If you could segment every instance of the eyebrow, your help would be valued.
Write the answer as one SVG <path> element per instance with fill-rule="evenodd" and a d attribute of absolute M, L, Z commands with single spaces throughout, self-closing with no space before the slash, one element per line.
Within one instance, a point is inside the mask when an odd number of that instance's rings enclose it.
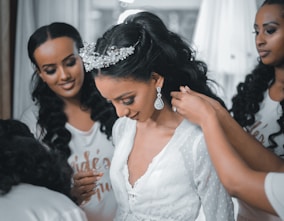
<path fill-rule="evenodd" d="M 131 90 L 131 92 L 127 92 L 121 95 L 116 98 L 113 99 L 117 101 L 122 99 L 124 99 L 122 98 L 129 95 L 134 92 L 132 92 Z"/>
<path fill-rule="evenodd" d="M 63 63 L 64 62 L 70 58 L 71 57 L 75 55 L 75 53 L 74 55 L 73 53 L 69 55 L 63 59 Z M 42 68 L 49 66 L 53 66 L 55 64 L 46 64 L 42 65 Z"/>
<path fill-rule="evenodd" d="M 274 21 L 269 21 L 271 22 L 267 22 L 262 25 L 264 27 L 265 27 L 272 24 L 277 25 L 281 25 L 279 23 Z M 257 27 L 259 26 L 256 24 L 254 24 L 255 29 Z"/>

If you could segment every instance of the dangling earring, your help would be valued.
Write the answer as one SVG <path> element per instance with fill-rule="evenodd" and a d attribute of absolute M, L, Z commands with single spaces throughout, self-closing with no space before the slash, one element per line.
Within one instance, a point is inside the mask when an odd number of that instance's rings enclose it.
<path fill-rule="evenodd" d="M 156 110 L 162 110 L 164 106 L 164 103 L 162 99 L 161 100 L 162 95 L 161 92 L 161 88 L 159 87 L 156 88 L 157 92 L 157 97 L 154 103 L 154 106 Z"/>

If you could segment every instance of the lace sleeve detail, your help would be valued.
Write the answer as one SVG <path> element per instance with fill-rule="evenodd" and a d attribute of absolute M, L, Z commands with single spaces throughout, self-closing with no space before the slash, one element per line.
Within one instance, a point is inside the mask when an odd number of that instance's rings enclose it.
<path fill-rule="evenodd" d="M 206 219 L 206 221 L 234 221 L 234 213 L 232 200 L 230 196 L 222 185 L 212 164 L 209 156 L 204 138 L 200 128 L 193 130 L 190 136 L 189 141 L 190 149 L 186 148 L 182 149 L 184 160 L 186 163 L 188 168 L 188 172 L 192 175 L 193 173 L 193 180 L 198 195 L 199 195 Z"/>

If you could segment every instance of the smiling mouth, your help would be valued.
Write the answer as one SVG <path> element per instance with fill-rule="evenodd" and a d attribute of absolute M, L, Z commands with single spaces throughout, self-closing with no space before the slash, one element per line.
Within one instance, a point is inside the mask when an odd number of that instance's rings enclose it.
<path fill-rule="evenodd" d="M 70 81 L 60 84 L 60 88 L 61 87 L 66 90 L 73 88 L 74 84 L 75 81 L 73 80 L 74 81 Z"/>
<path fill-rule="evenodd" d="M 134 120 L 136 120 L 136 118 L 138 115 L 138 114 L 137 112 L 134 116 L 128 117 Z"/>

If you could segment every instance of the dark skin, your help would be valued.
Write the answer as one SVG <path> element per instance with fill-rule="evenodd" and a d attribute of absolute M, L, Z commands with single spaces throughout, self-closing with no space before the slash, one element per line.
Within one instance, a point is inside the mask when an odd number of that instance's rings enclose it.
<path fill-rule="evenodd" d="M 88 201 L 95 192 L 95 190 L 94 189 L 96 185 L 96 181 L 100 180 L 100 179 L 103 175 L 103 173 L 98 172 L 91 170 L 89 171 L 83 172 L 79 172 L 75 174 L 74 174 L 73 178 L 74 182 L 74 186 L 72 189 L 72 195 L 76 197 L 78 205 Z"/>
<path fill-rule="evenodd" d="M 283 5 L 275 4 L 265 5 L 260 8 L 256 14 L 254 27 L 255 31 L 255 43 L 261 60 L 264 64 L 269 65 L 274 67 L 275 73 L 275 81 L 269 89 L 269 94 L 272 100 L 281 102 L 284 98 L 284 54 L 283 50 L 284 46 L 284 21 L 283 12 L 284 8 Z"/>
<path fill-rule="evenodd" d="M 216 101 L 206 96 L 193 91 L 186 87 L 181 87 L 179 92 L 172 92 L 172 105 L 177 108 L 177 113 L 191 121 L 201 126 L 204 133 L 207 146 L 211 159 L 221 181 L 230 194 L 256 207 L 272 214 L 277 215 L 268 200 L 265 193 L 264 186 L 264 181 L 268 172 L 284 172 L 284 161 L 266 149 L 256 140 L 242 129 L 239 125 L 221 105 Z"/>
<path fill-rule="evenodd" d="M 79 92 L 83 84 L 84 74 L 83 64 L 81 59 L 78 54 L 78 50 L 75 46 L 75 42 L 70 37 L 61 37 L 48 40 L 37 48 L 34 53 L 38 68 L 38 74 L 48 86 L 55 93 L 64 101 L 65 105 L 64 111 L 68 118 L 68 123 L 82 131 L 89 131 L 95 122 L 90 118 L 90 110 L 82 109 L 79 98 Z M 93 189 L 96 185 L 96 181 L 100 179 L 103 174 L 92 170 L 74 173 L 73 179 L 74 181 L 74 185 L 72 189 L 72 194 L 77 200 L 77 204 L 88 201 L 95 192 Z"/>
<path fill-rule="evenodd" d="M 177 126 L 178 126 L 182 119 L 181 117 L 172 111 L 170 106 L 166 104 L 163 109 L 158 111 L 154 108 L 153 104 L 156 97 L 156 87 L 162 87 L 164 80 L 162 76 L 157 73 L 153 73 L 149 81 L 138 81 L 131 78 L 113 78 L 108 76 L 100 75 L 96 76 L 95 80 L 97 87 L 101 94 L 115 106 L 117 114 L 120 118 L 124 116 L 137 120 L 137 129 L 134 142 L 133 147 L 128 159 L 129 177 L 129 182 L 133 185 L 145 172 L 156 155 L 161 151 L 171 138 Z"/>

